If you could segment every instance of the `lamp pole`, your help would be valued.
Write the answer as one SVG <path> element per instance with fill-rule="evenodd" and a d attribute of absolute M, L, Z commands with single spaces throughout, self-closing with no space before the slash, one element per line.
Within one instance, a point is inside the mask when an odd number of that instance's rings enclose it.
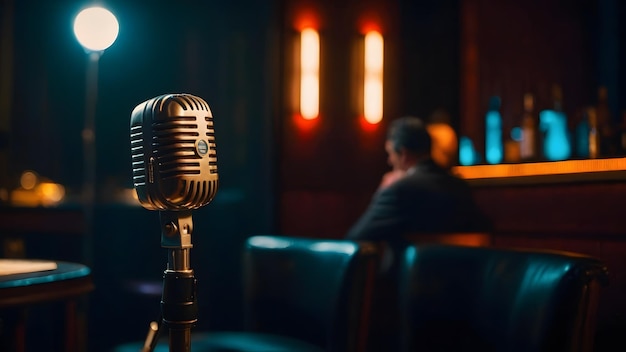
<path fill-rule="evenodd" d="M 84 49 L 88 58 L 86 75 L 85 108 L 84 125 L 82 133 L 84 163 L 83 168 L 83 187 L 82 191 L 85 227 L 85 237 L 83 243 L 83 260 L 89 265 L 93 265 L 93 224 L 95 200 L 96 168 L 96 145 L 95 120 L 96 114 L 99 59 L 106 49 L 112 45 L 116 39 L 119 31 L 119 25 L 114 15 L 108 10 L 100 6 L 94 6 L 83 9 L 74 19 L 74 33 L 78 41 Z"/>

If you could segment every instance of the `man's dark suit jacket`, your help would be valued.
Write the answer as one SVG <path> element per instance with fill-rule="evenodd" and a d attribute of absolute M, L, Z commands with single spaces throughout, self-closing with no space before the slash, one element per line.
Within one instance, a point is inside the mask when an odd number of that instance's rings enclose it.
<path fill-rule="evenodd" d="M 352 239 L 393 241 L 406 234 L 455 232 L 488 231 L 488 223 L 482 213 L 477 207 L 473 199 L 470 187 L 465 181 L 453 175 L 430 160 L 426 160 L 417 164 L 408 175 L 389 186 L 375 193 L 371 202 L 363 214 L 348 232 L 347 238 Z"/>
<path fill-rule="evenodd" d="M 428 234 L 462 232 L 485 232 L 489 230 L 487 221 L 474 202 L 469 185 L 463 180 L 454 176 L 434 163 L 431 159 L 419 163 L 408 175 L 374 194 L 368 208 L 348 232 L 347 238 L 355 240 L 366 240 L 379 241 L 386 244 L 377 278 L 375 300 L 382 302 L 397 301 L 397 282 L 399 254 L 410 242 L 405 235 L 424 233 Z M 370 343 L 374 346 L 372 350 L 399 350 L 397 335 L 398 311 L 384 304 L 374 304 L 372 310 L 372 331 L 376 332 Z"/>

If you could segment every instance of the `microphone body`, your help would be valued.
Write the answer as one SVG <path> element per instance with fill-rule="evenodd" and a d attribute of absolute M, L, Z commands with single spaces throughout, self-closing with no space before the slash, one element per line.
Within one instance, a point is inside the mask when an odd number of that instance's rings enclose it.
<path fill-rule="evenodd" d="M 188 94 L 164 94 L 148 100 L 136 106 L 131 114 L 130 127 L 131 153 L 134 186 L 140 202 L 144 208 L 151 210 L 175 211 L 196 209 L 207 204 L 215 197 L 218 186 L 217 158 L 212 113 L 207 103 L 199 97 Z"/>
<path fill-rule="evenodd" d="M 196 289 L 197 282 L 190 264 L 191 235 L 193 228 L 192 211 L 207 204 L 215 197 L 218 186 L 217 161 L 212 113 L 207 103 L 199 97 L 188 94 L 164 94 L 145 101 L 132 110 L 130 124 L 131 156 L 134 187 L 141 205 L 146 209 L 159 211 L 161 226 L 161 246 L 168 249 L 168 264 L 163 276 L 163 291 L 161 303 L 162 322 L 170 328 L 170 351 L 190 351 L 190 328 L 196 324 L 198 311 Z M 145 345 L 150 352 L 154 347 L 159 335 L 151 332 L 146 339 Z"/>

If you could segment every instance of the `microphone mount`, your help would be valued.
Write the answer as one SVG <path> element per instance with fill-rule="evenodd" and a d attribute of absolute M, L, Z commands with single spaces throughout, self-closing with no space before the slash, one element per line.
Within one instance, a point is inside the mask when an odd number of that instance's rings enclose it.
<path fill-rule="evenodd" d="M 168 249 L 168 262 L 163 274 L 163 283 L 161 305 L 161 321 L 157 333 L 149 333 L 144 346 L 144 351 L 153 351 L 163 324 L 169 328 L 169 352 L 190 352 L 191 340 L 191 329 L 197 323 L 198 315 L 197 296 L 196 292 L 197 282 L 190 264 L 191 235 L 193 227 L 191 210 L 181 211 L 160 211 L 161 233 L 161 246 Z"/>
<path fill-rule="evenodd" d="M 192 210 L 182 210 L 180 211 L 159 211 L 161 227 L 161 245 L 163 248 L 178 249 L 188 249 L 192 248 L 191 237 L 193 231 Z"/>

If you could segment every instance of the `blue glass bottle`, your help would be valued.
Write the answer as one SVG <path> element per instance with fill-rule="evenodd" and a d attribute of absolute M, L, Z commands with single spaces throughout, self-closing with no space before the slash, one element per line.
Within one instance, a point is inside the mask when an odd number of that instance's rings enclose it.
<path fill-rule="evenodd" d="M 548 160 L 553 161 L 570 159 L 571 153 L 571 146 L 567 122 L 567 117 L 561 107 L 562 95 L 560 86 L 554 86 L 553 91 L 554 105 L 552 109 L 548 109 L 541 111 L 539 116 L 540 122 L 540 128 L 545 134 L 543 146 L 544 157 Z"/>
<path fill-rule="evenodd" d="M 473 165 L 479 162 L 479 158 L 478 154 L 475 149 L 472 140 L 466 136 L 462 136 L 459 141 L 459 164 L 463 166 Z"/>
<path fill-rule="evenodd" d="M 492 96 L 489 102 L 489 108 L 485 117 L 486 126 L 485 141 L 485 157 L 488 164 L 498 164 L 502 162 L 504 153 L 503 151 L 502 128 L 502 117 L 500 113 L 501 99 L 497 96 Z"/>

